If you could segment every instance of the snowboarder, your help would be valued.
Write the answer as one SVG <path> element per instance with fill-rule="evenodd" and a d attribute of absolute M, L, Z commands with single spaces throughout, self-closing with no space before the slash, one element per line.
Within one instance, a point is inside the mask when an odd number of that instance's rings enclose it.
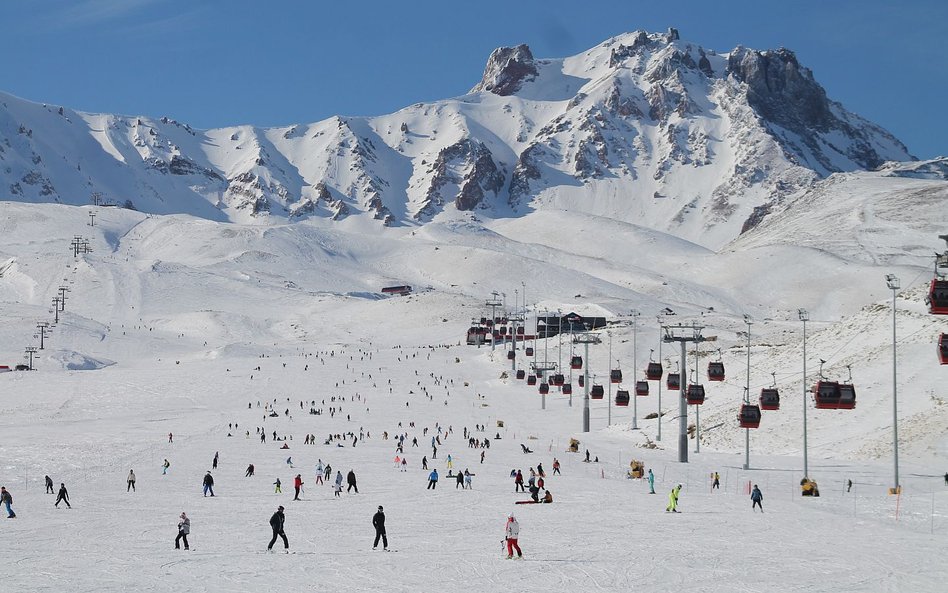
<path fill-rule="evenodd" d="M 54 505 L 57 509 L 60 502 L 64 502 L 68 508 L 71 508 L 68 498 L 68 493 L 64 484 L 62 482 Z"/>
<path fill-rule="evenodd" d="M 669 498 L 669 503 L 666 508 L 666 512 L 671 512 L 678 513 L 677 507 L 680 491 L 682 486 L 679 484 L 670 491 Z"/>
<path fill-rule="evenodd" d="M 712 489 L 720 489 L 720 480 L 719 473 L 715 471 L 712 475 L 713 480 Z"/>
<path fill-rule="evenodd" d="M 760 508 L 763 514 L 762 503 L 762 493 L 755 483 L 753 490 L 751 494 L 752 506 L 752 510 L 756 511 L 756 507 Z"/>
<path fill-rule="evenodd" d="M 204 477 L 203 481 L 203 485 L 204 497 L 208 496 L 208 492 L 210 492 L 210 496 L 214 497 L 213 487 L 214 481 L 209 470 Z"/>
<path fill-rule="evenodd" d="M 275 489 L 275 493 L 277 494 L 282 493 L 281 486 L 281 481 L 278 477 L 274 483 Z"/>
<path fill-rule="evenodd" d="M 293 500 L 298 501 L 300 492 L 302 488 L 303 482 L 301 478 L 301 474 L 297 474 L 294 480 L 294 484 L 295 494 Z"/>
<path fill-rule="evenodd" d="M 276 512 L 271 517 L 269 522 L 272 529 L 273 535 L 268 545 L 267 550 L 272 552 L 272 548 L 278 537 L 281 537 L 283 541 L 286 553 L 288 553 L 288 540 L 284 531 L 285 518 L 283 506 L 279 506 Z"/>
<path fill-rule="evenodd" d="M 382 540 L 383 546 L 383 550 L 387 551 L 387 537 L 385 527 L 385 517 L 382 506 L 380 505 L 372 520 L 373 525 L 376 533 L 373 548 L 376 549 L 380 539 Z"/>
<path fill-rule="evenodd" d="M 435 489 L 438 481 L 438 476 L 437 469 L 433 469 L 429 476 L 429 481 L 427 489 Z"/>
<path fill-rule="evenodd" d="M 187 537 L 190 532 L 190 521 L 185 512 L 182 512 L 179 517 L 178 529 L 178 533 L 175 539 L 175 549 L 180 549 L 180 542 L 183 541 L 185 550 L 189 550 L 189 543 Z"/>
<path fill-rule="evenodd" d="M 254 475 L 254 471 L 255 469 L 253 464 L 249 464 L 247 468 L 245 473 L 245 477 L 251 477 Z"/>
<path fill-rule="evenodd" d="M 135 487 L 136 477 L 133 470 L 130 469 L 127 479 L 127 491 L 135 491 Z"/>
<path fill-rule="evenodd" d="M 212 469 L 216 470 L 218 466 L 219 456 L 219 452 L 215 452 L 215 454 L 212 461 Z"/>
<path fill-rule="evenodd" d="M 354 488 L 356 494 L 358 494 L 358 490 L 356 481 L 356 477 L 353 470 L 351 468 L 347 475 L 347 485 L 348 483 L 347 493 L 351 492 Z"/>
<path fill-rule="evenodd" d="M 9 491 L 7 491 L 5 487 L 0 486 L 0 504 L 5 505 L 6 510 L 8 514 L 7 518 L 16 518 L 16 513 L 12 510 L 11 506 L 13 501 L 12 496 Z"/>
<path fill-rule="evenodd" d="M 45 479 L 46 493 L 50 493 L 51 494 L 55 493 L 54 491 L 53 482 L 51 478 L 47 475 L 46 474 Z"/>
<path fill-rule="evenodd" d="M 648 472 L 647 480 L 650 488 L 650 494 L 655 494 L 654 486 L 655 478 L 653 473 L 651 469 L 649 469 Z"/>
<path fill-rule="evenodd" d="M 522 559 L 522 552 L 518 544 L 519 530 L 519 524 L 513 514 L 510 514 L 507 521 L 505 531 L 505 538 L 507 550 L 507 559 L 513 559 L 513 550 L 516 550 L 518 559 Z"/>

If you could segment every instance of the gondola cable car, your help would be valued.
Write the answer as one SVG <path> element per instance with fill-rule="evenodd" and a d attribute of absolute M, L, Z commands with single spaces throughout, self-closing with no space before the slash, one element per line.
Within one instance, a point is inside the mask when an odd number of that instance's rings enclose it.
<path fill-rule="evenodd" d="M 533 386 L 537 384 L 537 378 L 535 374 L 532 374 L 528 376 L 527 381 L 528 385 Z"/>
<path fill-rule="evenodd" d="M 563 374 L 555 374 L 553 377 L 553 384 L 556 386 L 561 386 L 565 384 L 565 378 Z"/>
<path fill-rule="evenodd" d="M 938 349 L 938 353 L 940 364 L 944 365 L 948 364 L 948 334 L 942 333 L 939 339 Z"/>
<path fill-rule="evenodd" d="M 685 396 L 688 405 L 702 405 L 705 400 L 705 390 L 703 384 L 688 384 Z"/>
<path fill-rule="evenodd" d="M 603 399 L 604 395 L 604 390 L 602 385 L 597 385 L 595 384 L 591 386 L 590 395 L 591 399 Z"/>
<path fill-rule="evenodd" d="M 755 429 L 759 427 L 761 419 L 761 410 L 759 406 L 746 403 L 741 406 L 738 418 L 740 427 L 749 429 L 751 428 Z"/>
<path fill-rule="evenodd" d="M 561 387 L 561 393 L 565 395 L 571 395 L 572 393 L 572 387 L 571 383 L 564 383 Z"/>
<path fill-rule="evenodd" d="M 663 368 L 661 362 L 649 362 L 645 372 L 647 380 L 661 380 L 663 373 Z"/>
<path fill-rule="evenodd" d="M 583 364 L 583 360 L 581 356 L 575 355 L 571 357 L 570 369 L 577 370 L 582 369 Z"/>
<path fill-rule="evenodd" d="M 772 387 L 762 388 L 760 395 L 759 403 L 762 410 L 779 410 L 780 402 L 780 397 L 779 392 L 776 386 L 776 382 L 775 377 L 776 373 L 772 373 L 774 380 L 774 384 Z"/>
<path fill-rule="evenodd" d="M 940 315 L 948 315 L 948 250 L 943 253 L 936 254 L 934 276 L 930 286 L 929 294 L 927 298 L 930 313 Z M 948 234 L 938 236 L 948 243 Z"/>
<path fill-rule="evenodd" d="M 525 379 L 525 371 L 522 369 L 518 369 L 516 372 L 516 379 L 521 380 Z"/>
<path fill-rule="evenodd" d="M 623 407 L 628 406 L 630 401 L 630 395 L 628 391 L 619 389 L 621 390 L 617 390 L 615 398 L 615 405 Z"/>
<path fill-rule="evenodd" d="M 636 381 L 635 388 L 635 392 L 637 396 L 647 396 L 649 393 L 649 384 L 647 380 L 640 380 Z"/>
<path fill-rule="evenodd" d="M 549 393 L 549 385 L 547 382 L 543 382 L 539 384 L 539 392 L 541 395 L 545 395 Z"/>
<path fill-rule="evenodd" d="M 614 384 L 618 384 L 622 382 L 622 373 L 621 369 L 617 368 L 610 371 L 610 381 Z"/>
<path fill-rule="evenodd" d="M 851 365 L 846 365 L 849 372 L 849 380 L 845 383 L 839 383 L 839 392 L 840 396 L 837 409 L 853 410 L 856 405 L 856 393 L 855 388 L 852 382 Z"/>
<path fill-rule="evenodd" d="M 718 361 L 710 361 L 708 364 L 707 375 L 709 381 L 725 381 L 725 368 L 723 363 L 720 359 L 720 350 L 718 350 Z"/>
<path fill-rule="evenodd" d="M 839 382 L 826 380 L 822 372 L 822 368 L 826 361 L 820 359 L 820 380 L 813 386 L 812 391 L 817 409 L 837 409 L 839 404 L 840 396 Z"/>

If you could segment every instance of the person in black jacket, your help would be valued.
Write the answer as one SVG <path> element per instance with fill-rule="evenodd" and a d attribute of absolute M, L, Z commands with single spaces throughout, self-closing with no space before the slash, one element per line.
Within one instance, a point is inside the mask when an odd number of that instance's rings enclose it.
<path fill-rule="evenodd" d="M 64 501 L 68 508 L 71 508 L 68 498 L 68 493 L 64 483 L 61 483 L 54 506 L 58 508 L 58 504 Z"/>
<path fill-rule="evenodd" d="M 383 549 L 387 551 L 387 537 L 385 527 L 385 516 L 381 504 L 373 517 L 372 522 L 376 532 L 373 549 L 377 549 L 380 538 L 383 543 Z"/>
<path fill-rule="evenodd" d="M 205 476 L 203 480 L 203 489 L 205 498 L 209 492 L 211 497 L 215 496 L 213 490 L 214 481 L 210 471 L 208 471 Z"/>
<path fill-rule="evenodd" d="M 46 493 L 50 494 L 54 493 L 54 487 L 52 479 L 47 475 L 45 477 L 45 481 Z"/>
<path fill-rule="evenodd" d="M 267 550 L 271 551 L 274 544 L 279 536 L 282 538 L 285 548 L 288 553 L 288 541 L 284 531 L 284 527 L 285 519 L 283 506 L 279 506 L 277 511 L 271 516 L 270 523 L 273 532 L 273 536 L 268 545 Z"/>
<path fill-rule="evenodd" d="M 353 470 L 350 469 L 347 475 L 347 485 L 348 483 L 347 493 L 355 489 L 355 493 L 359 494 L 356 482 L 356 477 Z"/>

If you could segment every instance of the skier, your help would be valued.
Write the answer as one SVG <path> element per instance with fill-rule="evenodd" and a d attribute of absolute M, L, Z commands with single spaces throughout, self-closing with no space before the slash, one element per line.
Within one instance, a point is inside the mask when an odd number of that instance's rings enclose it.
<path fill-rule="evenodd" d="M 383 550 L 387 551 L 387 537 L 385 527 L 385 517 L 382 506 L 380 505 L 372 520 L 373 525 L 376 533 L 373 548 L 376 549 L 380 539 L 382 540 L 383 546 Z"/>
<path fill-rule="evenodd" d="M 403 457 L 401 463 L 401 471 L 403 472 L 407 472 L 407 458 Z"/>
<path fill-rule="evenodd" d="M 288 457 L 286 461 L 286 463 L 290 469 L 294 467 L 293 465 L 292 458 L 290 457 Z"/>
<path fill-rule="evenodd" d="M 167 471 L 170 466 L 170 462 L 166 459 L 164 459 L 164 462 L 162 466 L 163 467 L 163 471 L 162 475 L 166 475 Z"/>
<path fill-rule="evenodd" d="M 655 478 L 653 473 L 651 469 L 649 469 L 648 472 L 647 480 L 650 488 L 650 494 L 655 494 L 654 486 Z"/>
<path fill-rule="evenodd" d="M 216 470 L 218 465 L 219 456 L 219 452 L 215 452 L 212 463 L 212 469 Z"/>
<path fill-rule="evenodd" d="M 288 553 L 288 541 L 284 531 L 285 518 L 283 506 L 279 506 L 276 512 L 271 517 L 269 522 L 272 529 L 273 535 L 267 547 L 268 552 L 272 550 L 273 545 L 276 541 L 278 537 L 282 538 L 285 548 L 286 553 Z"/>
<path fill-rule="evenodd" d="M 522 559 L 522 552 L 518 544 L 519 530 L 519 524 L 513 514 L 510 514 L 507 521 L 505 531 L 505 538 L 507 550 L 507 559 L 513 559 L 513 550 L 516 550 L 518 559 Z"/>
<path fill-rule="evenodd" d="M 423 468 L 423 470 L 427 470 L 428 469 L 427 458 L 426 456 L 423 456 L 422 464 Z"/>
<path fill-rule="evenodd" d="M 68 498 L 68 492 L 63 482 L 61 485 L 57 495 L 56 501 L 54 505 L 57 509 L 60 502 L 64 502 L 68 508 L 71 508 Z"/>
<path fill-rule="evenodd" d="M 852 480 L 848 478 L 847 483 L 847 493 L 849 493 L 853 484 Z"/>
<path fill-rule="evenodd" d="M 719 474 L 718 472 L 714 472 L 712 476 L 713 480 L 712 489 L 720 489 L 720 479 Z"/>
<path fill-rule="evenodd" d="M 762 493 L 755 483 L 753 490 L 751 494 L 752 506 L 752 510 L 756 511 L 756 507 L 760 508 L 763 514 L 762 503 Z"/>
<path fill-rule="evenodd" d="M 127 491 L 135 491 L 135 487 L 136 477 L 133 470 L 130 469 L 127 479 Z"/>
<path fill-rule="evenodd" d="M 427 489 L 435 489 L 438 481 L 438 476 L 437 469 L 433 469 L 429 476 L 429 481 Z"/>
<path fill-rule="evenodd" d="M 447 467 L 449 470 L 453 468 L 453 462 L 451 454 L 448 454 L 446 461 L 447 463 Z"/>
<path fill-rule="evenodd" d="M 468 489 L 472 489 L 472 474 L 466 469 L 465 468 L 464 477 L 464 488 Z"/>
<path fill-rule="evenodd" d="M 341 473 L 341 471 L 337 471 L 337 473 L 335 479 L 335 484 L 337 488 L 337 489 L 341 491 L 341 489 L 343 481 L 343 477 Z"/>
<path fill-rule="evenodd" d="M 168 441 L 169 443 L 173 443 L 173 434 L 170 432 L 169 431 L 168 437 Z"/>
<path fill-rule="evenodd" d="M 351 490 L 355 489 L 355 493 L 358 494 L 358 490 L 356 481 L 356 477 L 353 470 L 351 468 L 347 475 L 347 485 L 348 483 L 347 493 L 351 492 Z"/>
<path fill-rule="evenodd" d="M 459 472 L 456 476 L 456 489 L 459 487 L 463 489 L 464 487 L 464 475 L 463 473 L 459 471 Z"/>
<path fill-rule="evenodd" d="M 187 537 L 190 532 L 190 521 L 185 512 L 182 512 L 179 517 L 178 529 L 178 533 L 175 539 L 175 549 L 180 549 L 180 542 L 183 540 L 185 550 L 189 550 L 189 543 Z"/>
<path fill-rule="evenodd" d="M 588 449 L 586 449 L 585 454 L 585 462 L 590 462 L 590 453 Z"/>
<path fill-rule="evenodd" d="M 247 468 L 245 473 L 245 477 L 252 477 L 254 474 L 254 469 L 255 469 L 253 464 L 249 464 Z"/>
<path fill-rule="evenodd" d="M 518 469 L 515 476 L 515 492 L 520 491 L 525 492 L 522 472 Z"/>
<path fill-rule="evenodd" d="M 45 479 L 46 493 L 50 493 L 50 494 L 54 493 L 53 482 L 51 478 L 47 475 L 46 474 Z"/>
<path fill-rule="evenodd" d="M 542 466 L 542 463 L 538 463 L 536 471 L 538 476 L 542 478 L 546 477 L 545 474 L 544 470 Z"/>
<path fill-rule="evenodd" d="M 213 487 L 214 481 L 209 470 L 204 477 L 203 482 L 203 489 L 205 498 L 210 491 L 210 496 L 215 496 L 213 491 Z"/>
<path fill-rule="evenodd" d="M 278 477 L 274 483 L 275 489 L 275 493 L 277 494 L 282 493 L 281 486 L 281 481 Z"/>
<path fill-rule="evenodd" d="M 8 514 L 7 518 L 16 518 L 16 513 L 12 510 L 11 506 L 13 501 L 12 496 L 9 491 L 7 491 L 5 487 L 0 486 L 0 504 L 5 505 L 6 510 Z"/>
<path fill-rule="evenodd" d="M 293 500 L 298 501 L 300 492 L 302 488 L 303 482 L 301 478 L 301 474 L 297 474 L 294 480 L 295 495 Z"/>
<path fill-rule="evenodd" d="M 553 466 L 553 475 L 560 474 L 561 474 L 560 469 L 560 463 L 557 458 L 554 458 L 552 468 Z"/>
<path fill-rule="evenodd" d="M 678 513 L 677 507 L 680 491 L 682 486 L 679 484 L 670 491 L 669 498 L 669 503 L 666 508 L 666 512 L 671 512 Z"/>

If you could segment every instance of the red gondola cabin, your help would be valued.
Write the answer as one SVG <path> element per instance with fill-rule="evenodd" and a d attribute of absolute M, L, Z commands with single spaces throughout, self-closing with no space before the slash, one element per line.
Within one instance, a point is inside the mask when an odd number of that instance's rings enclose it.
<path fill-rule="evenodd" d="M 642 380 L 636 382 L 635 387 L 635 391 L 637 396 L 647 396 L 649 393 L 649 386 L 648 381 Z"/>
<path fill-rule="evenodd" d="M 507 359 L 510 360 L 514 360 L 516 357 L 515 351 L 511 350 L 508 350 L 507 353 Z"/>
<path fill-rule="evenodd" d="M 619 369 L 613 369 L 610 373 L 610 381 L 614 384 L 618 384 L 622 382 L 622 371 Z"/>
<path fill-rule="evenodd" d="M 670 373 L 667 376 L 666 385 L 669 390 L 680 390 L 680 373 Z"/>
<path fill-rule="evenodd" d="M 711 381 L 725 381 L 725 369 L 723 363 L 718 361 L 713 361 L 708 363 L 708 379 Z"/>
<path fill-rule="evenodd" d="M 532 347 L 527 347 L 525 350 L 525 355 L 529 357 L 535 356 L 534 355 L 534 348 Z"/>
<path fill-rule="evenodd" d="M 663 373 L 663 368 L 661 363 L 655 362 L 650 362 L 647 366 L 645 373 L 647 380 L 661 380 Z"/>
<path fill-rule="evenodd" d="M 545 395 L 549 393 L 549 384 L 545 382 L 539 384 L 539 392 L 541 395 Z"/>
<path fill-rule="evenodd" d="M 602 385 L 591 385 L 590 396 L 593 399 L 603 399 L 604 395 L 604 390 Z"/>
<path fill-rule="evenodd" d="M 582 369 L 583 361 L 582 357 L 578 356 L 573 356 L 570 363 L 571 369 L 576 370 Z"/>
<path fill-rule="evenodd" d="M 560 386 L 564 385 L 565 381 L 565 378 L 563 374 L 556 374 L 554 375 L 553 376 L 553 384 L 556 386 Z"/>
<path fill-rule="evenodd" d="M 779 410 L 780 400 L 779 391 L 775 388 L 762 388 L 760 396 L 760 408 L 763 410 Z"/>
<path fill-rule="evenodd" d="M 705 390 L 702 384 L 691 384 L 687 386 L 686 395 L 686 400 L 688 405 L 702 405 L 705 400 Z"/>
<path fill-rule="evenodd" d="M 585 385 L 584 375 L 579 375 L 578 378 L 578 383 L 579 387 L 584 387 Z"/>
<path fill-rule="evenodd" d="M 837 407 L 839 409 L 851 410 L 855 408 L 856 404 L 856 394 L 854 385 L 846 383 L 839 383 L 839 401 Z"/>
<path fill-rule="evenodd" d="M 566 395 L 571 395 L 572 393 L 572 387 L 571 383 L 564 383 L 561 388 L 561 393 L 562 393 Z"/>
<path fill-rule="evenodd" d="M 931 314 L 948 315 L 948 279 L 941 279 L 937 278 L 932 280 L 928 297 L 929 305 L 929 310 Z"/>
<path fill-rule="evenodd" d="M 527 381 L 528 385 L 532 386 L 537 384 L 537 376 L 532 374 L 528 376 Z"/>
<path fill-rule="evenodd" d="M 839 404 L 840 396 L 839 384 L 837 382 L 823 381 L 819 381 L 812 389 L 817 409 L 837 409 Z"/>
<path fill-rule="evenodd" d="M 518 369 L 516 372 L 516 379 L 521 380 L 525 379 L 525 371 L 522 369 Z"/>
<path fill-rule="evenodd" d="M 626 390 L 617 390 L 615 398 L 615 406 L 628 406 L 630 401 L 630 393 Z"/>
<path fill-rule="evenodd" d="M 940 337 L 938 347 L 938 353 L 940 364 L 944 365 L 948 364 L 948 334 L 941 334 Z"/>
<path fill-rule="evenodd" d="M 761 420 L 761 410 L 757 405 L 745 404 L 741 406 L 738 418 L 741 429 L 742 428 L 758 428 Z"/>

